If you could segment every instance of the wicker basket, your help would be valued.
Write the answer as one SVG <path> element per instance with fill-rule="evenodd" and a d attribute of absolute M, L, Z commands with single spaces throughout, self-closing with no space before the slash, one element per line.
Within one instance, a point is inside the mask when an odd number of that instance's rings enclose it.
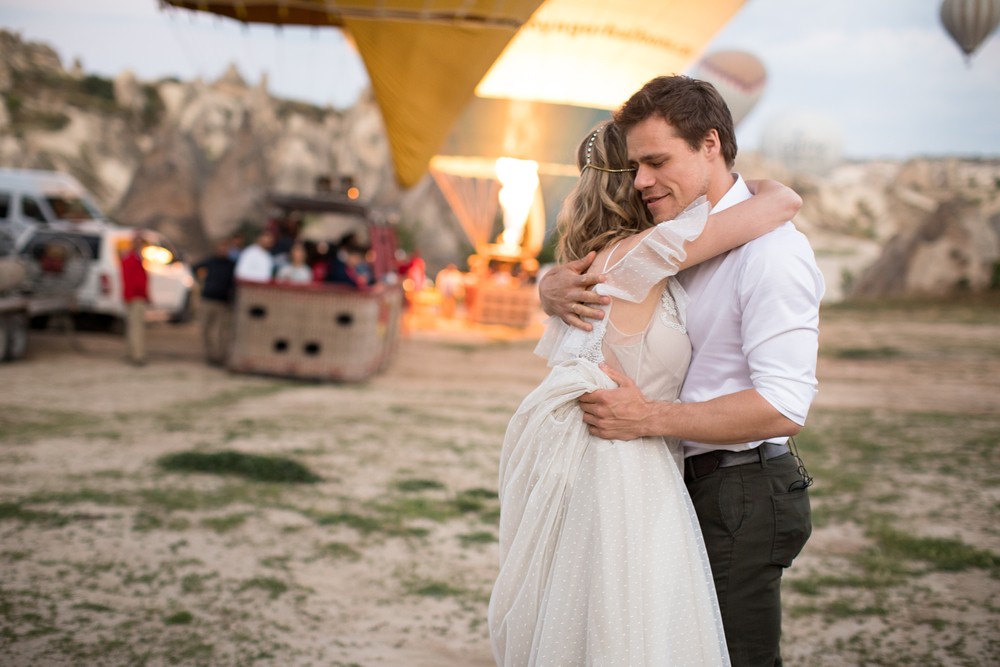
<path fill-rule="evenodd" d="M 536 286 L 532 284 L 524 285 L 492 285 L 480 286 L 476 291 L 470 314 L 470 320 L 483 324 L 492 324 L 523 328 L 530 325 L 539 310 L 539 301 Z"/>
<path fill-rule="evenodd" d="M 241 282 L 238 287 L 235 310 L 234 339 L 229 360 L 230 370 L 315 380 L 361 381 L 387 367 L 397 345 L 403 300 L 402 289 L 397 285 L 380 285 L 368 291 L 330 285 L 296 285 Z"/>

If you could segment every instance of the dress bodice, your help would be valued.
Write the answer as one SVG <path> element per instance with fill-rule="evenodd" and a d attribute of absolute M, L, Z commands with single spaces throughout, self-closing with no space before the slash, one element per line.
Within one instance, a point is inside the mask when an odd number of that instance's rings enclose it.
<path fill-rule="evenodd" d="M 691 358 L 690 343 L 684 326 L 687 297 L 679 283 L 673 279 L 686 257 L 685 244 L 701 234 L 708 217 L 708 204 L 702 197 L 674 220 L 661 223 L 623 244 L 623 253 L 603 252 L 597 257 L 607 282 L 596 285 L 596 291 L 611 298 L 612 303 L 604 308 L 606 316 L 594 322 L 591 332 L 570 327 L 557 318 L 550 318 L 546 331 L 535 350 L 536 354 L 547 357 L 551 366 L 582 359 L 597 363 L 606 362 L 632 378 L 647 397 L 654 400 L 674 400 L 677 396 Z"/>
<path fill-rule="evenodd" d="M 671 289 L 662 289 L 660 298 L 644 330 L 638 333 L 629 334 L 621 332 L 615 325 L 613 309 L 603 337 L 603 357 L 606 362 L 624 373 L 634 381 L 646 397 L 655 400 L 674 401 L 679 394 L 691 357 L 691 346 Z"/>

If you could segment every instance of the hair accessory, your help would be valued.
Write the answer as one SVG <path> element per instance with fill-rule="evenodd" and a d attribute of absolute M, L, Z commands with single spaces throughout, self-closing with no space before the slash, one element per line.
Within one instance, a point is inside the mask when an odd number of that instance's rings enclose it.
<path fill-rule="evenodd" d="M 637 171 L 636 167 L 614 169 L 610 168 L 600 167 L 591 163 L 592 152 L 594 143 L 600 131 L 599 127 L 591 136 L 587 144 L 586 153 L 586 163 L 582 169 L 581 174 L 589 167 L 607 173 L 624 173 Z"/>

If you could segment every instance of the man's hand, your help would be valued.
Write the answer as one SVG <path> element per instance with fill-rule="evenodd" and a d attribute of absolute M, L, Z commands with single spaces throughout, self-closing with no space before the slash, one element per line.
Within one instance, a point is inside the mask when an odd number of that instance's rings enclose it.
<path fill-rule="evenodd" d="M 602 274 L 586 274 L 597 253 L 593 251 L 583 258 L 557 266 L 546 273 L 539 285 L 539 295 L 543 309 L 547 314 L 559 317 L 568 325 L 588 331 L 592 330 L 592 325 L 583 318 L 601 319 L 605 312 L 593 306 L 610 303 L 610 297 L 602 297 L 589 288 L 605 280 Z"/>
<path fill-rule="evenodd" d="M 588 424 L 590 434 L 609 440 L 632 440 L 652 434 L 649 417 L 654 413 L 654 403 L 646 398 L 635 383 L 625 375 L 614 370 L 606 364 L 602 364 L 601 369 L 619 386 L 615 389 L 595 391 L 581 396 L 578 402 L 584 413 L 584 422 Z"/>

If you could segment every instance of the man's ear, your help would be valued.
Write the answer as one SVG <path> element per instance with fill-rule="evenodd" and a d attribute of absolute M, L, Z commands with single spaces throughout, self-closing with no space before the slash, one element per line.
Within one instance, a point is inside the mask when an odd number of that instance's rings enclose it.
<path fill-rule="evenodd" d="M 714 127 L 706 132 L 703 138 L 702 145 L 702 149 L 705 153 L 707 158 L 712 159 L 720 156 L 722 151 L 721 142 L 718 132 Z"/>

